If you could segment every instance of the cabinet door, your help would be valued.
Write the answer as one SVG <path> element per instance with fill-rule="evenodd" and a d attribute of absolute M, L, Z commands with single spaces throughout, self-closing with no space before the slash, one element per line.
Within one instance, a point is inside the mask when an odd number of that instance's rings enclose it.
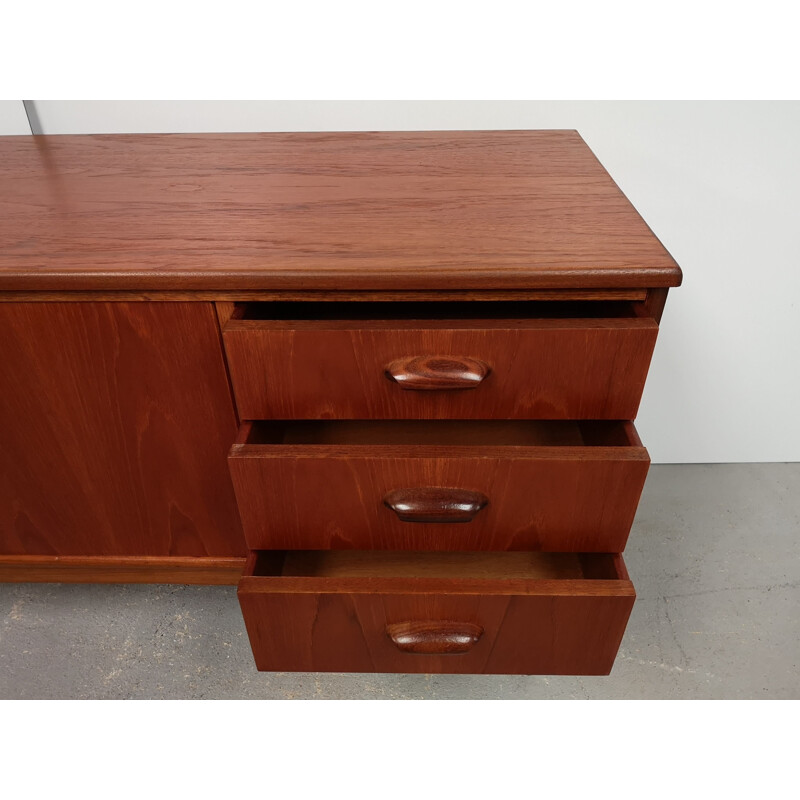
<path fill-rule="evenodd" d="M 236 421 L 213 304 L 197 302 L 72 302 L 68 303 L 0 303 L 0 553 L 54 555 L 240 556 L 246 552 L 226 463 L 226 453 L 236 433 Z"/>

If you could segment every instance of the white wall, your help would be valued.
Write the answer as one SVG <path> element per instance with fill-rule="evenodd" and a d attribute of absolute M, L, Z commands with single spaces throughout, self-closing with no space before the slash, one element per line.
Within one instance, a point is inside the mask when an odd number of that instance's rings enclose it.
<path fill-rule="evenodd" d="M 684 286 L 671 292 L 637 425 L 656 462 L 800 461 L 800 319 L 797 302 L 800 286 L 800 103 L 728 102 L 88 102 L 50 101 L 35 103 L 44 133 L 312 130 L 574 128 L 578 130 L 684 270 Z"/>
<path fill-rule="evenodd" d="M 30 135 L 31 131 L 22 101 L 0 100 L 0 135 Z"/>

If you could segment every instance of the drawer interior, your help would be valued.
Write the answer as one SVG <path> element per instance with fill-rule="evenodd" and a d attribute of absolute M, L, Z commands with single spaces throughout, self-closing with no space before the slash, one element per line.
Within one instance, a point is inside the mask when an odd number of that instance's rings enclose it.
<path fill-rule="evenodd" d="M 599 553 L 487 552 L 362 551 L 348 550 L 327 550 L 323 551 L 253 551 L 245 575 L 258 577 L 357 578 L 407 578 L 522 580 L 626 580 L 627 576 L 618 557 L 613 554 Z"/>
<path fill-rule="evenodd" d="M 414 301 L 384 302 L 313 302 L 246 302 L 237 304 L 231 319 L 246 321 L 291 321 L 426 320 L 442 321 L 447 320 L 583 319 L 634 318 L 638 316 L 636 304 L 628 301 L 489 301 L 467 302 Z"/>
<path fill-rule="evenodd" d="M 346 445 L 395 445 L 494 446 L 641 447 L 641 443 L 632 424 L 625 421 L 600 421 L 482 420 L 321 420 L 276 421 L 272 420 L 243 423 L 237 443 L 256 445 L 288 445 L 311 444 Z"/>

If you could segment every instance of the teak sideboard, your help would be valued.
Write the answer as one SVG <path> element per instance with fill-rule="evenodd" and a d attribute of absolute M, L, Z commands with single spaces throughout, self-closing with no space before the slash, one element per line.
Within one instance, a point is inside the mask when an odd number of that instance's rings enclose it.
<path fill-rule="evenodd" d="M 680 269 L 575 131 L 462 132 L 0 137 L 0 580 L 236 584 L 257 667 L 262 670 L 430 673 L 608 674 L 636 597 L 622 555 L 650 463 L 634 425 L 668 289 L 681 283 Z"/>

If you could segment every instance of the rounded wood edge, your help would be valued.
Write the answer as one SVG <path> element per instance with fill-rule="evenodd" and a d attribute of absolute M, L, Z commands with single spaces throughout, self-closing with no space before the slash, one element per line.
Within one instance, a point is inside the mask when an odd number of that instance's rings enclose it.
<path fill-rule="evenodd" d="M 487 265 L 478 269 L 466 267 L 442 268 L 437 273 L 435 265 L 426 270 L 387 268 L 385 273 L 366 276 L 361 271 L 342 269 L 320 270 L 209 270 L 197 272 L 161 270 L 149 272 L 75 271 L 8 269 L 0 271 L 0 292 L 13 291 L 56 292 L 79 291 L 133 291 L 137 292 L 172 291 L 184 292 L 201 291 L 224 293 L 238 290 L 255 291 L 306 291 L 311 284 L 315 290 L 396 292 L 452 290 L 453 281 L 457 282 L 461 290 L 492 291 L 531 291 L 547 289 L 631 289 L 678 287 L 682 281 L 682 272 L 677 265 L 661 267 L 621 267 L 523 270 L 519 268 Z"/>
<path fill-rule="evenodd" d="M 580 289 L 500 290 L 484 289 L 462 290 L 358 290 L 344 291 L 328 290 L 284 291 L 209 289 L 183 290 L 71 290 L 50 291 L 46 290 L 0 291 L 0 302 L 23 302 L 27 301 L 50 302 L 115 302 L 150 301 L 183 302 L 190 300 L 232 303 L 288 301 L 336 302 L 413 301 L 619 301 L 644 302 L 648 296 L 648 290 L 644 288 L 605 289 L 587 288 Z"/>

